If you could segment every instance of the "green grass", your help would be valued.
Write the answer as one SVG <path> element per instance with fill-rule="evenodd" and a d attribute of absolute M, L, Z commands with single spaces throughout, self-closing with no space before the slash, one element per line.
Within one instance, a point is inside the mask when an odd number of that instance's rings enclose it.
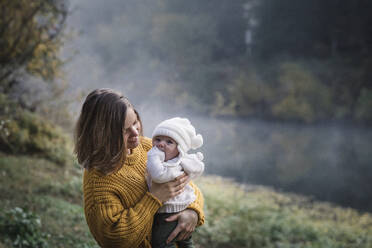
<path fill-rule="evenodd" d="M 50 247 L 98 247 L 91 236 L 86 225 L 82 205 L 81 170 L 76 166 L 69 166 L 61 167 L 48 160 L 26 156 L 11 156 L 0 154 L 0 197 L 2 200 L 2 212 L 18 207 L 34 213 L 41 218 L 41 231 L 48 235 L 47 240 Z M 4 245 L 5 238 L 3 235 L 3 247 L 13 247 L 9 241 Z"/>
<path fill-rule="evenodd" d="M 204 193 L 205 201 L 206 224 L 198 229 L 193 237 L 197 247 L 212 247 L 289 248 L 301 247 L 348 248 L 372 248 L 372 216 L 368 214 L 361 214 L 354 210 L 337 207 L 327 203 L 315 202 L 308 198 L 296 195 L 278 193 L 268 188 L 252 185 L 244 186 L 219 177 L 206 176 L 195 181 Z M 0 197 L 2 203 L 0 207 L 0 225 L 6 220 L 3 216 L 18 207 L 25 211 L 19 219 L 12 220 L 15 227 L 20 227 L 26 224 L 39 235 L 30 240 L 41 240 L 45 239 L 48 244 L 43 247 L 97 247 L 89 231 L 84 218 L 83 210 L 81 182 L 82 170 L 75 164 L 62 167 L 48 160 L 35 157 L 0 154 Z M 13 240 L 4 232 L 0 232 L 0 248 L 9 247 L 33 247 L 15 245 Z M 37 224 L 37 218 L 40 218 L 41 228 Z"/>
<path fill-rule="evenodd" d="M 372 216 L 368 214 L 361 214 L 354 210 L 337 207 L 327 203 L 315 202 L 308 198 L 299 195 L 278 193 L 269 188 L 251 185 L 243 186 L 219 177 L 204 177 L 196 182 L 204 193 L 206 204 L 206 224 L 196 232 L 195 239 L 203 247 L 223 247 L 278 248 L 312 247 L 337 248 L 368 248 L 372 247 Z"/>

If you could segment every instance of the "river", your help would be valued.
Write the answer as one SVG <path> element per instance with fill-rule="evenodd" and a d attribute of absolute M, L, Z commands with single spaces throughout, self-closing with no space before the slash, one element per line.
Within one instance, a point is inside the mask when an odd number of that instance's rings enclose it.
<path fill-rule="evenodd" d="M 204 145 L 201 149 L 205 156 L 206 174 L 214 174 L 232 178 L 241 183 L 256 184 L 269 186 L 281 191 L 297 193 L 313 197 L 314 199 L 332 202 L 341 206 L 354 208 L 363 211 L 372 212 L 372 129 L 350 127 L 334 124 L 312 126 L 265 122 L 261 121 L 223 120 L 201 117 L 189 117 L 192 122 L 199 132 L 203 134 L 204 140 Z M 152 130 L 156 123 L 161 120 L 157 114 L 153 112 L 144 118 L 144 123 L 150 123 L 146 128 Z M 144 134 L 150 135 L 151 131 Z"/>

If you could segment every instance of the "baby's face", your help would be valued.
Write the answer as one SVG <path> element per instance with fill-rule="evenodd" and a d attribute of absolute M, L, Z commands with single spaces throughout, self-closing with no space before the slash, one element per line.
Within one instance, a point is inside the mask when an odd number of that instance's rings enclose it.
<path fill-rule="evenodd" d="M 157 148 L 165 153 L 165 161 L 177 157 L 179 154 L 179 152 L 177 148 L 177 144 L 175 140 L 167 136 L 155 136 L 152 140 L 153 146 L 156 146 Z"/>

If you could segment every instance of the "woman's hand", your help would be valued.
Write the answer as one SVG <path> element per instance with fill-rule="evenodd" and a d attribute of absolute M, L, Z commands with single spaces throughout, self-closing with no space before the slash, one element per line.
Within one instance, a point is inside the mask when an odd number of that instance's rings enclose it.
<path fill-rule="evenodd" d="M 184 190 L 184 188 L 190 180 L 188 175 L 184 173 L 173 180 L 169 182 L 165 183 L 158 183 L 152 182 L 150 192 L 152 194 L 163 203 L 170 199 L 170 198 L 174 197 L 179 194 Z"/>
<path fill-rule="evenodd" d="M 173 221 L 177 221 L 178 219 L 178 223 L 176 227 L 170 235 L 167 240 L 167 244 L 177 237 L 177 240 L 184 240 L 191 236 L 192 232 L 194 231 L 198 221 L 198 217 L 197 213 L 193 210 L 189 209 L 187 209 L 178 213 L 167 218 L 166 221 L 170 222 Z"/>

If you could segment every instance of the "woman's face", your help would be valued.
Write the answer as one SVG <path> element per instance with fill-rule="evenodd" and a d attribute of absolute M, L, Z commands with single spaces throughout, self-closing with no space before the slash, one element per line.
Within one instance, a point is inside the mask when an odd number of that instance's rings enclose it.
<path fill-rule="evenodd" d="M 179 153 L 177 146 L 177 142 L 173 139 L 167 136 L 155 136 L 152 141 L 154 147 L 155 145 L 157 148 L 165 153 L 165 161 L 176 157 Z"/>
<path fill-rule="evenodd" d="M 124 128 L 125 129 L 124 134 L 124 143 L 125 141 L 127 149 L 132 149 L 136 148 L 139 144 L 139 134 L 140 126 L 137 119 L 137 116 L 134 111 L 131 107 L 127 109 Z"/>

